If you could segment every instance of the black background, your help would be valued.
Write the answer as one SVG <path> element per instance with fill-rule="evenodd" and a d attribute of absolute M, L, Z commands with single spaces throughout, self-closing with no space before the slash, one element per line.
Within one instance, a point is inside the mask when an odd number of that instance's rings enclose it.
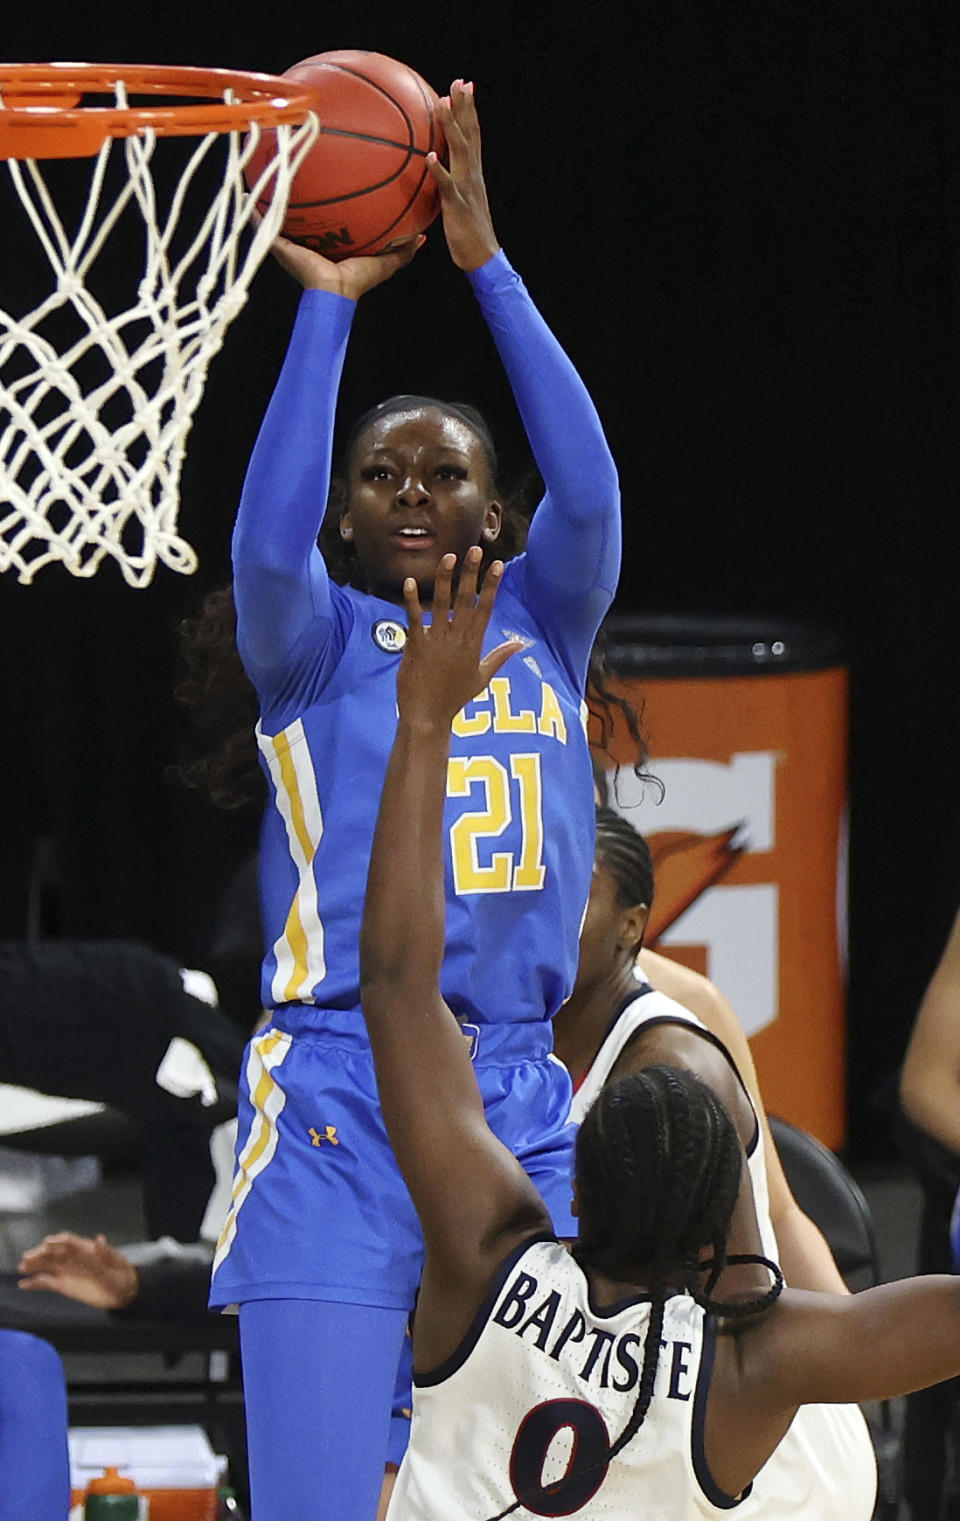
<path fill-rule="evenodd" d="M 767 614 L 821 624 L 843 638 L 852 674 L 851 1039 L 852 1150 L 872 1156 L 888 1145 L 874 1090 L 898 1063 L 912 1016 L 957 907 L 958 809 L 956 795 L 958 372 L 958 10 L 954 0 L 662 0 L 634 5 L 389 3 L 116 5 L 19 5 L 3 26 L 7 59 L 100 58 L 282 70 L 301 57 L 335 47 L 366 47 L 404 58 L 442 90 L 456 74 L 476 80 L 495 223 L 508 253 L 592 389 L 617 457 L 624 492 L 626 556 L 617 610 Z M 174 628 L 206 589 L 226 580 L 228 535 L 244 466 L 287 339 L 297 292 L 274 266 L 263 270 L 213 369 L 190 442 L 180 524 L 203 558 L 191 581 L 162 570 L 148 591 L 130 590 L 111 568 L 83 583 L 51 568 L 31 588 L 0 580 L 4 666 L 2 935 L 25 933 L 29 871 L 39 837 L 55 838 L 62 879 L 46 910 L 58 933 L 137 936 L 192 961 L 202 956 L 218 891 L 255 838 L 255 819 L 221 817 L 169 780 L 185 727 L 170 694 L 179 670 Z M 487 411 L 510 465 L 523 462 L 516 417 L 481 321 L 437 231 L 411 271 L 361 303 L 341 399 L 343 418 L 397 389 L 466 397 Z M 7 226 L 0 237 L 0 294 L 33 253 L 27 228 Z"/>

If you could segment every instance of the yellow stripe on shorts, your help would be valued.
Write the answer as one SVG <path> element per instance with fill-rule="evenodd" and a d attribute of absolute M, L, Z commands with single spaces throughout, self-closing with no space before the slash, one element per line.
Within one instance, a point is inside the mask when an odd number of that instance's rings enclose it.
<path fill-rule="evenodd" d="M 265 1169 L 274 1156 L 279 1136 L 277 1121 L 286 1101 L 286 1095 L 271 1073 L 282 1064 L 292 1044 L 292 1035 L 272 1028 L 252 1040 L 246 1066 L 246 1077 L 254 1113 L 248 1137 L 238 1156 L 230 1204 L 214 1257 L 213 1270 L 214 1274 L 229 1252 L 236 1234 L 238 1214 L 256 1179 Z"/>

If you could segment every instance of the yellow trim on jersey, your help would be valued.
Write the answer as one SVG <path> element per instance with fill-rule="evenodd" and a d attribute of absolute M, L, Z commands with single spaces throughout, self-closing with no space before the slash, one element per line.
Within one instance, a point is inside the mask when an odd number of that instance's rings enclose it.
<path fill-rule="evenodd" d="M 302 726 L 298 722 L 289 730 L 280 732 L 272 741 L 284 789 L 290 801 L 290 810 L 292 826 L 304 858 L 311 858 L 317 843 L 310 838 L 304 812 L 304 803 L 299 791 L 297 770 L 291 744 L 303 738 Z M 291 738 L 292 731 L 298 728 L 300 732 Z"/>
<path fill-rule="evenodd" d="M 298 883 L 281 935 L 272 946 L 277 967 L 271 982 L 271 996 L 278 1003 L 310 999 L 314 988 L 325 977 L 324 930 L 319 911 L 314 862 L 324 829 L 313 762 L 300 718 L 274 736 L 265 735 L 258 726 L 257 738 L 273 783 L 276 807 L 283 820 L 291 859 L 297 871 Z"/>
<path fill-rule="evenodd" d="M 243 1148 L 239 1151 L 230 1204 L 214 1257 L 213 1268 L 214 1274 L 229 1252 L 236 1234 L 238 1213 L 249 1194 L 255 1180 L 266 1168 L 275 1154 L 279 1136 L 277 1122 L 286 1102 L 286 1094 L 271 1074 L 285 1059 L 291 1047 L 293 1037 L 288 1033 L 271 1028 L 251 1041 L 246 1070 L 247 1084 L 254 1110 L 250 1130 Z"/>
<path fill-rule="evenodd" d="M 300 989 L 309 975 L 306 970 L 309 956 L 309 942 L 300 917 L 298 893 L 291 906 L 284 928 L 283 941 L 293 954 L 294 968 L 289 980 L 282 990 L 279 1001 L 288 1002 L 296 1000 Z M 273 985 L 276 992 L 276 978 Z"/>

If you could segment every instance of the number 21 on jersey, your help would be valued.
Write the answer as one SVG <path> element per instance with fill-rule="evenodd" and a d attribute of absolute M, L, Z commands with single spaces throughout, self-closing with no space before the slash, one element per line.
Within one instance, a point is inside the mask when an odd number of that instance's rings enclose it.
<path fill-rule="evenodd" d="M 464 812 L 449 829 L 454 888 L 456 894 L 541 890 L 544 884 L 541 754 L 532 752 L 510 755 L 508 767 L 493 755 L 451 756 L 447 767 L 447 796 L 453 798 L 477 798 L 482 807 Z M 519 852 L 493 850 L 486 863 L 480 861 L 480 842 L 500 838 L 515 817 L 519 819 L 521 835 Z"/>

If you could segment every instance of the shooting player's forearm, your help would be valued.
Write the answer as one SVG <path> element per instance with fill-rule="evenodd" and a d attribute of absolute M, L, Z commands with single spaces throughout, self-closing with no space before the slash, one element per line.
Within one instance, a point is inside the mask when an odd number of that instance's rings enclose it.
<path fill-rule="evenodd" d="M 371 857 L 360 946 L 361 985 L 366 1013 L 375 1018 L 383 1000 L 436 994 L 443 956 L 445 919 L 442 829 L 446 769 L 450 738 L 449 728 L 425 724 L 414 724 L 401 718 L 386 774 Z"/>

